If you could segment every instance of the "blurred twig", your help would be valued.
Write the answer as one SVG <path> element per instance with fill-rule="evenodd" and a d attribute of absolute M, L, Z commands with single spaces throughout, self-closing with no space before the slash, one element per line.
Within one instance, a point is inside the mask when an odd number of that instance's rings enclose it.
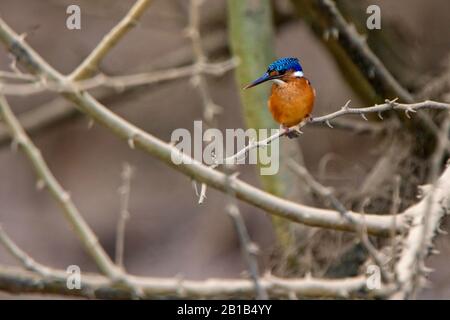
<path fill-rule="evenodd" d="M 257 258 L 258 247 L 252 242 L 249 235 L 242 216 L 236 204 L 229 204 L 226 209 L 228 213 L 232 219 L 240 241 L 241 250 L 245 261 L 248 267 L 249 272 L 255 286 L 256 296 L 257 299 L 268 299 L 267 293 L 265 289 L 261 284 L 260 273 Z"/>
<path fill-rule="evenodd" d="M 315 117 L 301 123 L 300 124 L 288 129 L 301 132 L 300 129 L 309 124 L 325 124 L 332 128 L 333 128 L 331 121 L 339 117 L 347 115 L 358 115 L 367 120 L 366 114 L 375 113 L 382 119 L 382 113 L 390 110 L 403 111 L 407 117 L 411 117 L 410 114 L 422 109 L 427 109 L 450 110 L 450 104 L 432 101 L 426 101 L 418 103 L 410 104 L 397 103 L 395 100 L 390 101 L 386 99 L 386 103 L 364 108 L 350 108 L 349 105 L 350 101 L 349 101 L 337 111 L 323 116 Z M 240 150 L 235 154 L 224 159 L 222 163 L 233 164 L 247 154 L 251 150 L 262 146 L 266 146 L 275 140 L 285 135 L 286 131 L 282 130 L 279 130 L 274 134 L 265 139 L 249 143 L 246 147 Z"/>
<path fill-rule="evenodd" d="M 194 77 L 200 74 L 208 74 L 216 76 L 220 76 L 232 69 L 236 66 L 236 59 L 230 59 L 221 62 L 213 63 L 195 63 L 191 65 L 161 70 L 156 70 L 152 72 L 118 76 L 108 76 L 104 74 L 99 74 L 91 78 L 84 80 L 74 81 L 72 82 L 74 90 L 89 90 L 101 87 L 112 88 L 119 91 L 128 89 L 134 87 L 153 84 L 186 77 Z M 60 92 L 66 90 L 66 85 L 55 82 L 51 82 L 44 80 L 38 80 L 36 77 L 36 82 L 29 84 L 5 84 L 0 82 L 0 92 L 5 95 L 21 96 L 34 94 L 46 91 L 53 91 Z"/>
<path fill-rule="evenodd" d="M 260 274 L 257 258 L 258 248 L 255 243 L 252 242 L 245 225 L 245 222 L 240 212 L 235 196 L 231 187 L 233 180 L 237 175 L 230 172 L 227 172 L 227 191 L 229 198 L 229 202 L 226 207 L 226 211 L 231 218 L 238 235 L 239 240 L 243 257 L 246 263 L 251 277 L 254 283 L 256 294 L 256 298 L 264 300 L 269 298 L 266 289 L 262 287 L 261 283 Z"/>
<path fill-rule="evenodd" d="M 121 175 L 122 183 L 118 191 L 120 198 L 120 209 L 119 216 L 117 224 L 116 241 L 116 246 L 115 259 L 116 265 L 123 269 L 124 269 L 124 255 L 126 223 L 130 216 L 129 209 L 129 205 L 131 186 L 131 181 L 133 174 L 133 169 L 128 163 L 124 163 Z"/>
<path fill-rule="evenodd" d="M 189 24 L 186 29 L 186 33 L 191 40 L 193 50 L 196 64 L 201 66 L 207 63 L 207 57 L 203 48 L 200 32 L 200 8 L 204 2 L 204 0 L 190 0 L 189 11 Z M 202 72 L 199 72 L 191 77 L 191 82 L 199 90 L 203 105 L 203 117 L 208 125 L 213 125 L 214 117 L 221 112 L 221 107 L 215 104 L 212 99 L 208 86 Z"/>
<path fill-rule="evenodd" d="M 391 248 L 392 246 L 391 255 L 391 268 L 395 273 L 395 265 L 397 254 L 397 244 L 396 223 L 396 216 L 399 212 L 400 206 L 402 201 L 400 195 L 401 178 L 398 174 L 394 178 L 394 191 L 392 196 L 392 200 L 391 213 L 394 218 L 391 230 Z"/>
<path fill-rule="evenodd" d="M 35 81 L 38 79 L 34 76 L 29 74 L 25 74 L 21 73 L 4 71 L 0 71 L 0 79 L 9 79 L 27 81 Z"/>

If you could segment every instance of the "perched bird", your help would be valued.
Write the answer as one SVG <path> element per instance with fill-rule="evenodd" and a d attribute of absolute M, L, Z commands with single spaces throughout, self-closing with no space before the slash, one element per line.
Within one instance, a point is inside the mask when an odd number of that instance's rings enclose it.
<path fill-rule="evenodd" d="M 271 92 L 268 102 L 269 109 L 275 121 L 278 122 L 285 131 L 289 138 L 297 137 L 298 128 L 294 131 L 288 129 L 292 127 L 296 126 L 309 117 L 313 109 L 315 98 L 315 91 L 309 80 L 304 77 L 303 70 L 298 59 L 291 57 L 278 59 L 269 65 L 266 73 L 243 88 L 247 89 L 270 80 L 273 81 Z"/>

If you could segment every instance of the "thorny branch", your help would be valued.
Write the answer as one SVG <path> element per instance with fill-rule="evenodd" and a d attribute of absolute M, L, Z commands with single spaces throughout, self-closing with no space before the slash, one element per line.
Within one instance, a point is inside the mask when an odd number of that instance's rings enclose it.
<path fill-rule="evenodd" d="M 232 220 L 239 239 L 243 257 L 246 263 L 251 277 L 254 283 L 256 295 L 256 298 L 263 300 L 268 299 L 268 295 L 266 289 L 262 287 L 260 279 L 260 273 L 257 256 L 259 250 L 256 244 L 252 242 L 245 224 L 245 222 L 240 212 L 235 196 L 231 187 L 233 180 L 237 175 L 237 173 L 231 173 L 231 168 L 229 166 L 227 174 L 227 193 L 229 198 L 229 202 L 226 207 L 226 211 Z"/>
<path fill-rule="evenodd" d="M 109 279 L 103 276 L 90 274 L 83 274 L 81 281 L 81 289 L 69 290 L 66 285 L 66 270 L 51 270 L 51 277 L 46 277 L 16 268 L 0 266 L 0 290 L 15 293 L 46 293 L 89 298 L 110 299 L 129 299 L 134 297 L 129 287 L 122 287 L 111 283 Z M 245 279 L 210 279 L 198 281 L 190 280 L 182 280 L 175 278 L 157 278 L 128 276 L 129 283 L 142 291 L 142 298 L 149 299 L 173 297 L 178 298 L 201 298 L 205 299 L 220 298 L 250 298 L 254 296 L 254 286 L 253 281 Z M 384 286 L 380 289 L 368 291 L 366 287 L 366 278 L 362 276 L 339 279 L 317 279 L 313 278 L 293 279 L 281 279 L 267 274 L 261 280 L 262 287 L 267 291 L 271 298 L 286 298 L 291 295 L 295 295 L 299 297 L 320 298 L 327 298 L 383 297 L 394 291 L 392 286 Z"/>
<path fill-rule="evenodd" d="M 441 133 L 438 140 L 438 144 L 432 162 L 430 171 L 431 185 L 427 186 L 422 186 L 422 192 L 425 193 L 422 201 L 411 207 L 406 211 L 412 218 L 411 228 L 402 245 L 403 249 L 396 267 L 396 273 L 399 284 L 399 291 L 392 297 L 404 299 L 412 297 L 417 289 L 424 284 L 424 275 L 430 271 L 425 265 L 425 259 L 428 254 L 432 252 L 433 246 L 432 240 L 439 230 L 440 221 L 445 215 L 450 213 L 450 197 L 446 193 L 450 188 L 450 167 L 447 162 L 447 168 L 438 180 L 438 173 L 441 166 L 441 161 L 447 150 L 448 142 L 448 133 L 450 129 L 450 115 L 447 116 L 441 129 Z"/>

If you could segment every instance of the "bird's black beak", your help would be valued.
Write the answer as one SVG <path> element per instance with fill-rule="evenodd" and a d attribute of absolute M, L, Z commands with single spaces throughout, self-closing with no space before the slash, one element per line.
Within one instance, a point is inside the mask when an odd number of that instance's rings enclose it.
<path fill-rule="evenodd" d="M 242 89 L 248 89 L 265 82 L 271 80 L 279 78 L 281 76 L 270 76 L 268 72 L 267 71 L 264 75 L 247 85 Z"/>

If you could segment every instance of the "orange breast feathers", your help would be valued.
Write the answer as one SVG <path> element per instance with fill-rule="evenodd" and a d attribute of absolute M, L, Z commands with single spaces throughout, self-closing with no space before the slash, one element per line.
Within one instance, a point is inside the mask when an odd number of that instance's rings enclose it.
<path fill-rule="evenodd" d="M 291 79 L 283 84 L 274 83 L 272 86 L 271 95 L 268 102 L 269 109 L 272 114 L 274 119 L 280 124 L 286 127 L 291 127 L 297 125 L 311 113 L 314 105 L 315 97 L 315 92 L 310 83 L 305 77 Z"/>

